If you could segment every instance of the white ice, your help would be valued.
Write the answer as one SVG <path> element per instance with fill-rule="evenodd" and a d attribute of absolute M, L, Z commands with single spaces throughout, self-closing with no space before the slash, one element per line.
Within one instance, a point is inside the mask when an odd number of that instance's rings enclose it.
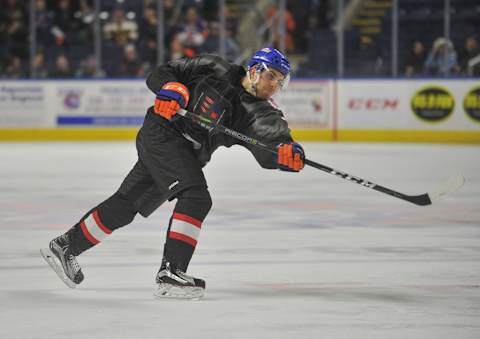
<path fill-rule="evenodd" d="M 367 339 L 426 338 L 480 338 L 480 147 L 473 146 L 390 144 L 304 143 L 309 158 L 408 194 L 418 194 L 430 191 L 451 174 L 462 171 L 466 179 L 464 187 L 433 206 L 419 207 L 311 168 L 296 174 L 261 169 L 250 154 L 241 148 L 220 149 L 205 170 L 215 205 L 204 223 L 199 243 L 188 272 L 207 281 L 206 297 L 200 301 L 155 300 L 152 295 L 155 275 L 161 259 L 166 227 L 174 203 L 167 203 L 147 219 L 139 217 L 130 225 L 113 233 L 107 240 L 78 257 L 87 278 L 76 290 L 69 290 L 40 257 L 39 248 L 47 246 L 50 239 L 64 232 L 86 212 L 114 192 L 136 159 L 134 142 L 118 143 L 0 143 L 0 338 L 90 338 L 242 338 L 363 338 Z"/>

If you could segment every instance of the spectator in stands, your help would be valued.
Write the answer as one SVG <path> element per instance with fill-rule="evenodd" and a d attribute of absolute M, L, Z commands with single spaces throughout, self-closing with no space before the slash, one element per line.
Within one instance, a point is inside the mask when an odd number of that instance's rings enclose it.
<path fill-rule="evenodd" d="M 52 30 L 53 35 L 55 36 L 56 44 L 60 46 L 64 45 L 66 42 L 70 42 L 71 34 L 78 32 L 79 28 L 79 24 L 78 20 L 74 16 L 76 9 L 72 4 L 70 0 L 59 0 L 56 5 L 54 12 L 54 26 Z"/>
<path fill-rule="evenodd" d="M 180 13 L 180 9 L 175 5 L 175 0 L 164 0 L 164 18 L 165 40 L 166 46 L 169 46 L 171 41 L 173 37 L 176 33 L 177 26 Z"/>
<path fill-rule="evenodd" d="M 46 66 L 45 61 L 45 55 L 43 51 L 41 50 L 37 50 L 33 63 L 33 68 L 32 75 L 36 78 L 46 78 L 49 76 L 47 64 Z"/>
<path fill-rule="evenodd" d="M 157 26 L 157 17 L 155 9 L 151 8 L 145 8 L 143 12 L 143 15 L 141 21 L 140 27 L 140 31 L 141 39 L 147 39 L 156 40 L 158 27 Z"/>
<path fill-rule="evenodd" d="M 126 19 L 124 10 L 121 8 L 116 8 L 113 12 L 111 21 L 106 24 L 103 29 L 106 38 L 103 56 L 104 60 L 108 60 L 108 62 L 104 62 L 105 70 L 110 77 L 120 76 L 123 59 L 127 45 L 135 42 L 138 37 L 138 27 L 137 23 Z"/>
<path fill-rule="evenodd" d="M 230 8 L 229 6 L 225 6 L 225 10 L 224 15 L 225 15 L 226 35 L 232 39 L 233 40 L 235 40 L 237 36 L 238 30 L 239 20 L 238 16 L 234 14 L 234 13 Z"/>
<path fill-rule="evenodd" d="M 470 36 L 466 38 L 465 43 L 464 49 L 461 53 L 459 57 L 459 63 L 461 70 L 462 74 L 469 75 L 473 75 L 471 67 L 469 67 L 469 63 L 475 58 L 480 56 L 480 48 L 477 40 L 475 36 Z"/>
<path fill-rule="evenodd" d="M 4 38 L 2 42 L 2 49 L 5 48 L 6 53 L 6 57 L 20 57 L 20 59 L 26 59 L 28 55 L 28 18 L 25 4 L 23 2 L 15 0 L 7 0 L 4 5 L 4 6 L 0 12 L 1 17 L 0 26 L 0 37 Z M 14 59 L 10 59 L 10 66 Z"/>
<path fill-rule="evenodd" d="M 151 8 L 152 9 L 156 9 L 156 0 L 143 0 L 143 9 Z"/>
<path fill-rule="evenodd" d="M 56 59 L 55 66 L 51 73 L 50 74 L 51 77 L 56 78 L 68 78 L 73 77 L 73 73 L 70 67 L 70 63 L 66 56 L 64 54 L 60 54 Z"/>
<path fill-rule="evenodd" d="M 75 17 L 78 18 L 79 26 L 79 32 L 78 36 L 80 43 L 89 45 L 88 50 L 91 50 L 93 46 L 93 40 L 94 38 L 93 33 L 94 29 L 93 26 L 95 18 L 95 13 L 94 9 L 88 0 L 80 0 L 79 5 L 79 9 L 74 13 Z"/>
<path fill-rule="evenodd" d="M 112 16 L 112 20 L 105 25 L 103 29 L 106 40 L 116 41 L 120 40 L 124 41 L 125 40 L 129 42 L 135 42 L 138 37 L 138 26 L 136 22 L 126 19 L 124 10 L 120 8 L 116 8 L 113 12 Z"/>
<path fill-rule="evenodd" d="M 201 19 L 196 8 L 192 6 L 187 8 L 185 18 L 185 22 L 179 26 L 178 38 L 184 49 L 186 49 L 186 53 L 189 57 L 193 57 L 198 53 L 202 46 L 205 40 L 207 33 L 206 27 L 206 23 Z"/>
<path fill-rule="evenodd" d="M 202 52 L 209 53 L 218 53 L 220 49 L 220 36 L 219 23 L 214 21 L 208 23 L 208 35 L 202 47 Z M 240 49 L 238 45 L 232 37 L 228 30 L 227 30 L 225 38 L 225 50 L 226 58 L 232 60 L 239 54 Z"/>
<path fill-rule="evenodd" d="M 425 46 L 421 41 L 417 40 L 413 44 L 410 53 L 409 57 L 406 64 L 405 70 L 405 74 L 407 77 L 424 74 L 424 67 L 427 55 Z"/>
<path fill-rule="evenodd" d="M 442 37 L 435 39 L 430 52 L 425 63 L 425 73 L 429 75 L 444 76 L 455 74 L 459 73 L 459 67 L 457 61 L 457 54 L 451 41 Z"/>
<path fill-rule="evenodd" d="M 354 76 L 385 76 L 387 71 L 385 64 L 385 57 L 382 50 L 381 45 L 378 40 L 375 39 L 368 35 L 359 35 L 357 41 L 353 41 L 349 48 L 354 53 L 350 53 L 350 57 L 345 64 L 346 64 L 346 74 Z"/>
<path fill-rule="evenodd" d="M 80 66 L 75 75 L 75 77 L 80 78 L 101 78 L 105 77 L 105 72 L 102 70 L 98 68 L 97 62 L 94 56 L 91 55 L 81 61 Z"/>
<path fill-rule="evenodd" d="M 13 56 L 8 63 L 5 70 L 5 74 L 6 78 L 16 79 L 21 78 L 25 76 L 25 73 L 22 66 L 22 62 L 19 56 Z"/>
<path fill-rule="evenodd" d="M 136 48 L 133 44 L 128 44 L 125 48 L 123 58 L 118 75 L 122 77 L 144 77 L 145 75 L 144 69 L 140 61 L 138 60 Z"/>
<path fill-rule="evenodd" d="M 287 3 L 287 9 L 291 12 L 296 24 L 296 28 L 292 33 L 292 35 L 297 53 L 306 53 L 307 51 L 308 43 L 307 38 L 310 33 L 310 27 L 313 26 L 313 21 L 320 26 L 326 25 L 326 18 L 328 9 L 327 6 L 328 1 L 296 0 L 289 0 Z M 319 16 L 315 15 L 316 9 L 322 6 L 324 6 L 323 11 L 318 13 Z M 311 2 L 315 2 L 315 8 L 313 3 Z"/>
<path fill-rule="evenodd" d="M 143 12 L 143 15 L 140 26 L 140 37 L 139 50 L 141 59 L 151 67 L 156 64 L 157 50 L 157 17 L 155 9 L 150 7 L 146 7 Z"/>
<path fill-rule="evenodd" d="M 178 34 L 175 35 L 174 34 L 170 42 L 170 51 L 169 60 L 174 60 L 182 58 L 188 56 L 179 38 Z"/>
<path fill-rule="evenodd" d="M 293 37 L 296 27 L 296 23 L 294 18 L 291 12 L 287 8 L 284 13 L 285 29 L 285 48 L 288 53 L 294 53 L 296 48 Z M 273 38 L 273 46 L 278 49 L 280 45 L 279 16 L 278 15 L 278 6 L 276 4 L 268 7 L 266 15 L 269 22 L 270 33 Z"/>
<path fill-rule="evenodd" d="M 94 22 L 95 18 L 95 13 L 94 9 L 88 0 L 80 0 L 80 7 L 77 15 L 80 17 L 81 21 L 83 24 L 90 25 Z"/>
<path fill-rule="evenodd" d="M 36 0 L 35 24 L 36 28 L 36 34 L 37 48 L 41 47 L 45 48 L 51 45 L 53 41 L 53 37 L 51 31 L 53 25 L 54 19 L 54 13 L 48 9 L 45 0 Z"/>

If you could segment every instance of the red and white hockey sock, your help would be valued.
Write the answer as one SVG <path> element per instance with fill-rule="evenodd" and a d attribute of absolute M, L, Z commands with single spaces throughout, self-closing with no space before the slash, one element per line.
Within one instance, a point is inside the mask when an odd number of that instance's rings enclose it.
<path fill-rule="evenodd" d="M 184 271 L 186 271 L 193 254 L 198 241 L 202 224 L 202 220 L 200 220 L 185 214 L 175 212 L 172 216 L 165 246 L 164 255 L 164 259 L 174 265 L 180 268 Z"/>
<path fill-rule="evenodd" d="M 168 234 L 168 238 L 178 240 L 190 245 L 190 246 L 195 247 L 197 244 L 201 229 L 202 221 L 189 216 L 185 214 L 177 213 L 173 213 L 172 220 L 169 233 Z"/>
<path fill-rule="evenodd" d="M 87 216 L 80 224 L 80 227 L 86 239 L 93 245 L 95 245 L 99 243 L 112 233 L 112 230 L 105 226 L 100 219 L 100 217 L 97 210 L 95 210 Z"/>
<path fill-rule="evenodd" d="M 72 254 L 76 256 L 93 247 L 103 240 L 115 230 L 132 222 L 137 212 L 131 202 L 124 196 L 121 193 L 117 192 L 100 204 L 89 211 L 68 231 L 71 245 Z"/>

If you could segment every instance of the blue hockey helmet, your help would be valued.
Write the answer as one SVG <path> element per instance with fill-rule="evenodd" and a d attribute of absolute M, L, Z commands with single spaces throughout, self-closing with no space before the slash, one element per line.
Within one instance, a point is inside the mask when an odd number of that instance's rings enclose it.
<path fill-rule="evenodd" d="M 256 65 L 260 66 L 264 69 L 272 68 L 278 71 L 284 75 L 285 79 L 282 85 L 282 89 L 286 87 L 289 81 L 291 68 L 290 64 L 286 56 L 276 49 L 271 47 L 266 47 L 256 52 L 249 61 L 247 65 L 249 70 Z"/>
<path fill-rule="evenodd" d="M 268 67 L 272 67 L 282 73 L 285 77 L 290 74 L 291 68 L 290 64 L 286 56 L 281 53 L 281 52 L 274 48 L 267 47 L 257 51 L 249 61 L 247 65 L 249 69 L 256 64 L 264 64 Z"/>

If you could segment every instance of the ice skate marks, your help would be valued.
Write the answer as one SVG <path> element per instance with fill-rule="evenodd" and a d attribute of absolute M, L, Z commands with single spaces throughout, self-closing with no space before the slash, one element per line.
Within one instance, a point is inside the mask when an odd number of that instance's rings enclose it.
<path fill-rule="evenodd" d="M 155 298 L 160 299 L 164 298 L 179 299 L 199 300 L 199 299 L 203 298 L 204 294 L 204 289 L 199 287 L 182 287 L 166 283 L 160 283 L 154 293 Z"/>
<path fill-rule="evenodd" d="M 65 274 L 63 270 L 62 266 L 57 263 L 55 256 L 51 251 L 50 249 L 46 248 L 41 248 L 40 252 L 42 256 L 49 265 L 55 272 L 60 279 L 70 288 L 74 289 L 77 285 L 69 279 Z"/>

